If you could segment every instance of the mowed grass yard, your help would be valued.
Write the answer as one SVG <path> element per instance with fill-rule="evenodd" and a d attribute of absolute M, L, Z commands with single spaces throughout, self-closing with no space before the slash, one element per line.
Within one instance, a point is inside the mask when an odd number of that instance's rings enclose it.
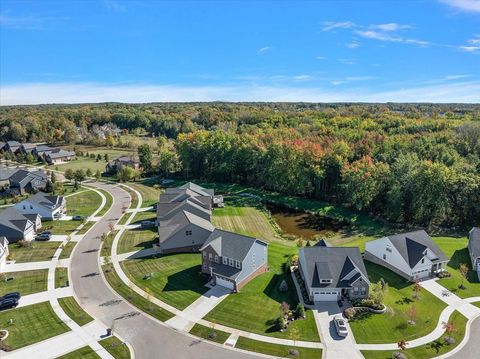
<path fill-rule="evenodd" d="M 71 297 L 59 298 L 58 301 L 60 305 L 67 315 L 73 320 L 80 326 L 82 326 L 94 320 L 93 318 L 82 309 L 73 296 Z"/>
<path fill-rule="evenodd" d="M 283 301 L 289 303 L 291 309 L 295 309 L 298 299 L 290 274 L 284 272 L 284 264 L 288 257 L 297 253 L 297 248 L 271 242 L 269 246 L 268 255 L 269 271 L 257 277 L 244 286 L 238 293 L 232 294 L 222 301 L 209 313 L 205 316 L 206 320 L 227 326 L 259 334 L 272 336 L 281 338 L 292 339 L 292 328 L 298 328 L 299 340 L 312 341 L 320 341 L 316 325 L 311 311 L 307 310 L 306 319 L 294 321 L 285 332 L 279 332 L 274 329 L 274 320 L 280 315 L 280 306 Z M 289 291 L 285 293 L 280 292 L 279 287 L 283 279 L 288 283 Z"/>
<path fill-rule="evenodd" d="M 435 341 L 428 343 L 428 344 L 413 348 L 408 348 L 404 351 L 401 351 L 410 359 L 428 359 L 437 357 L 445 354 L 453 350 L 464 338 L 467 319 L 462 314 L 457 311 L 455 311 L 451 316 L 449 321 L 453 323 L 455 330 L 451 335 L 455 340 L 455 344 L 448 345 L 444 343 L 443 336 Z M 393 351 L 362 351 L 362 353 L 366 359 L 391 359 Z"/>
<path fill-rule="evenodd" d="M 131 356 L 130 351 L 127 345 L 115 336 L 111 336 L 100 341 L 98 342 L 116 359 L 129 359 Z"/>
<path fill-rule="evenodd" d="M 92 215 L 98 208 L 101 204 L 102 200 L 100 195 L 96 192 L 92 190 L 88 190 L 68 197 L 66 199 L 67 215 L 72 216 L 79 215 L 85 217 Z"/>
<path fill-rule="evenodd" d="M 55 359 L 79 359 L 77 358 L 86 359 L 97 359 L 101 358 L 95 351 L 88 346 L 86 346 L 81 348 L 61 356 Z"/>
<path fill-rule="evenodd" d="M 434 239 L 439 246 L 450 259 L 449 263 L 447 265 L 447 269 L 451 274 L 451 278 L 441 279 L 437 282 L 461 298 L 480 296 L 480 283 L 476 271 L 472 270 L 470 257 L 467 245 L 468 241 L 466 237 L 459 238 L 447 237 L 436 237 Z M 463 263 L 466 264 L 469 269 L 466 280 L 464 280 L 465 289 L 460 289 L 459 287 L 462 282 L 462 277 L 458 270 L 459 266 Z"/>
<path fill-rule="evenodd" d="M 206 277 L 200 275 L 201 265 L 201 255 L 197 253 L 190 254 L 179 254 L 167 255 L 156 258 L 137 259 L 121 262 L 121 266 L 129 278 L 138 286 L 146 291 L 151 290 L 152 295 L 176 308 L 182 310 L 192 303 L 209 289 L 205 287 L 206 281 Z M 148 274 L 152 276 L 150 279 L 143 279 Z"/>
<path fill-rule="evenodd" d="M 389 308 L 385 314 L 366 313 L 355 319 L 350 321 L 350 325 L 355 336 L 357 343 L 369 343 L 373 344 L 382 343 L 395 343 L 401 339 L 410 340 L 421 337 L 431 332 L 436 326 L 441 312 L 447 305 L 426 290 L 421 290 L 419 294 L 419 299 L 414 299 L 413 284 L 389 270 L 385 268 L 366 261 L 365 264 L 371 283 L 377 283 L 382 278 L 390 285 L 384 299 L 384 304 Z M 415 306 L 417 313 L 416 325 L 409 325 L 408 322 L 407 310 Z"/>
<path fill-rule="evenodd" d="M 126 253 L 152 247 L 153 244 L 157 242 L 158 235 L 156 227 L 149 229 L 136 229 L 126 230 L 122 235 L 119 241 L 118 249 L 117 250 L 118 254 Z"/>
<path fill-rule="evenodd" d="M 258 238 L 269 242 L 281 240 L 269 220 L 266 213 L 262 210 L 248 203 L 248 201 L 239 197 L 225 197 L 225 208 L 215 208 L 213 211 L 213 217 L 212 221 L 215 226 L 222 229 Z M 285 243 L 289 242 L 283 241 Z"/>
<path fill-rule="evenodd" d="M 139 192 L 141 192 L 140 193 L 142 197 L 142 206 L 140 207 L 148 207 L 153 205 L 158 202 L 161 191 L 159 188 L 155 188 L 152 186 L 147 185 L 143 183 L 135 182 L 129 182 L 131 183 L 127 183 L 127 185 L 133 188 Z"/>
<path fill-rule="evenodd" d="M 33 241 L 27 246 L 22 246 L 16 243 L 12 243 L 9 247 L 9 251 L 11 256 L 17 263 L 32 262 L 44 261 L 48 261 L 52 259 L 57 249 L 61 243 L 59 242 L 45 242 Z"/>
<path fill-rule="evenodd" d="M 56 336 L 69 331 L 69 329 L 56 315 L 49 302 L 42 302 L 42 303 L 31 305 L 24 307 L 0 312 L 0 328 L 5 329 L 9 331 L 9 335 L 3 342 L 13 350 Z M 8 323 L 12 320 L 12 324 Z"/>
<path fill-rule="evenodd" d="M 156 212 L 146 211 L 142 212 L 140 212 L 136 213 L 133 219 L 130 223 L 131 224 L 138 224 L 144 221 L 148 220 L 149 221 L 155 221 L 156 219 Z"/>
<path fill-rule="evenodd" d="M 307 348 L 290 346 L 282 345 L 260 341 L 244 337 L 239 337 L 235 347 L 241 349 L 260 353 L 276 357 L 290 358 L 309 359 L 318 359 L 322 357 L 322 350 L 314 348 Z M 292 349 L 298 350 L 298 355 L 291 355 L 288 351 Z"/>
<path fill-rule="evenodd" d="M 0 297 L 10 292 L 19 292 L 23 296 L 30 294 L 41 292 L 47 290 L 48 270 L 46 269 L 39 270 L 33 270 L 17 272 L 13 272 L 3 273 L 0 277 Z"/>

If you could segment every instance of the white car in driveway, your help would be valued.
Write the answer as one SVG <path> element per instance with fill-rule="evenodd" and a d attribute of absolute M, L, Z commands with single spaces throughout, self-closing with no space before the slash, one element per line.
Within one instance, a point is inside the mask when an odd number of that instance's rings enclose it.
<path fill-rule="evenodd" d="M 342 337 L 346 337 L 348 335 L 348 331 L 345 319 L 343 317 L 339 316 L 335 316 L 333 321 L 338 335 Z"/>

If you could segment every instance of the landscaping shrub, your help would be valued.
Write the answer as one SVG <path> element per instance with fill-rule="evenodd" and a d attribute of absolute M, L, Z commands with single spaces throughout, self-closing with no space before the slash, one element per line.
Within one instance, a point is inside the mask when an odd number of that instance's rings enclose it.
<path fill-rule="evenodd" d="M 284 293 L 288 291 L 288 285 L 286 281 L 285 280 L 281 280 L 283 281 L 281 282 L 279 287 L 279 291 Z"/>
<path fill-rule="evenodd" d="M 355 308 L 351 307 L 344 310 L 344 316 L 348 319 L 353 319 L 356 315 L 357 312 Z"/>
<path fill-rule="evenodd" d="M 300 355 L 299 351 L 295 349 L 289 349 L 288 352 L 289 355 L 292 356 L 296 357 Z"/>
<path fill-rule="evenodd" d="M 300 303 L 298 303 L 298 304 L 295 311 L 297 317 L 300 318 L 305 318 L 306 315 L 304 306 Z"/>
<path fill-rule="evenodd" d="M 437 275 L 438 278 L 449 278 L 451 277 L 451 273 L 447 271 L 441 271 L 443 272 L 439 272 Z"/>

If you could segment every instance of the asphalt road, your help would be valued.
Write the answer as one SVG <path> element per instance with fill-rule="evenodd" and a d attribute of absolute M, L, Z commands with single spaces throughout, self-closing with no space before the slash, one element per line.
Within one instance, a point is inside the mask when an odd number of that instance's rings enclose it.
<path fill-rule="evenodd" d="M 463 348 L 449 358 L 456 359 L 476 359 L 480 358 L 480 351 L 478 342 L 480 338 L 480 317 L 477 317 L 472 323 L 470 328 L 470 332 L 469 339 L 467 343 Z"/>
<path fill-rule="evenodd" d="M 100 183 L 93 184 L 111 193 L 115 200 L 111 208 L 101 220 L 95 224 L 87 234 L 77 245 L 71 259 L 70 275 L 73 288 L 82 308 L 109 327 L 114 323 L 114 331 L 133 347 L 136 359 L 170 358 L 181 359 L 185 358 L 232 359 L 250 359 L 259 357 L 220 347 L 197 339 L 176 331 L 143 314 L 128 304 L 125 300 L 110 289 L 106 284 L 103 279 L 98 261 L 101 235 L 109 230 L 109 224 L 115 224 L 121 215 L 121 207 L 130 201 L 126 191 L 111 185 Z"/>

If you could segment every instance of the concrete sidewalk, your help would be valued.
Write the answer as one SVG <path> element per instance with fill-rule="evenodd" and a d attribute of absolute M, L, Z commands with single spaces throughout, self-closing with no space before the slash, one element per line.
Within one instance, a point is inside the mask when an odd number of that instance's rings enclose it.
<path fill-rule="evenodd" d="M 51 261 L 40 261 L 42 262 L 38 262 L 16 263 L 7 263 L 5 266 L 5 272 L 17 272 L 34 270 L 47 269 L 50 267 Z"/>
<path fill-rule="evenodd" d="M 157 253 L 154 248 L 149 248 L 138 251 L 136 251 L 125 253 L 124 253 L 117 255 L 118 261 L 122 261 L 130 259 L 134 259 L 146 257 L 151 256 L 157 254 Z"/>
<path fill-rule="evenodd" d="M 44 302 L 49 301 L 50 297 L 48 291 L 44 291 L 42 292 L 36 293 L 20 297 L 18 308 L 23 307 L 30 305 Z M 58 288 L 54 290 L 56 298 L 68 297 L 73 295 L 73 290 L 69 287 L 62 288 Z"/>

